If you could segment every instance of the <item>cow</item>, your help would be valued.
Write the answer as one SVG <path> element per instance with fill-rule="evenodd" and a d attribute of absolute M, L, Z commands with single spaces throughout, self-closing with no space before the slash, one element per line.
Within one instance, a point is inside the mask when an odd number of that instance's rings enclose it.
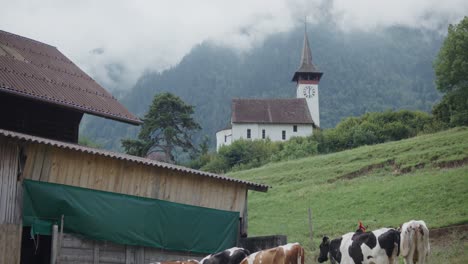
<path fill-rule="evenodd" d="M 411 220 L 411 221 L 404 223 L 401 228 L 401 242 L 400 247 L 401 255 L 403 256 L 405 264 L 412 264 L 416 263 L 420 264 L 424 264 L 427 262 L 430 252 L 429 231 L 424 221 Z"/>
<path fill-rule="evenodd" d="M 329 259 L 332 264 L 342 264 L 346 263 L 355 264 L 397 264 L 400 244 L 400 234 L 396 229 L 390 228 L 382 228 L 371 232 L 355 232 L 348 233 L 336 239 L 331 240 L 325 236 L 320 245 L 320 255 L 318 259 L 319 263 L 323 263 Z"/>
<path fill-rule="evenodd" d="M 214 254 L 209 255 L 202 259 L 199 263 L 200 264 L 237 264 L 241 263 L 242 260 L 247 257 L 250 253 L 249 251 L 243 248 L 236 247 L 232 247 L 234 248 L 227 249 L 221 252 Z"/>
<path fill-rule="evenodd" d="M 253 253 L 242 261 L 241 264 L 304 264 L 304 250 L 299 243 L 290 243 L 285 245 Z"/>
<path fill-rule="evenodd" d="M 200 263 L 196 260 L 188 260 L 184 261 L 171 261 L 155 262 L 149 264 L 198 264 Z"/>

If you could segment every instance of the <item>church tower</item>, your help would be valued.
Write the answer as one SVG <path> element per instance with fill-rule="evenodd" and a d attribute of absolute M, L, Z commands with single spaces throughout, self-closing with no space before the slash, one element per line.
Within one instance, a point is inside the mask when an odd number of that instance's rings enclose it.
<path fill-rule="evenodd" d="M 305 98 L 311 115 L 312 119 L 317 127 L 320 127 L 319 102 L 319 92 L 318 85 L 320 80 L 323 73 L 318 70 L 312 63 L 312 56 L 307 35 L 307 31 L 305 28 L 304 35 L 304 40 L 301 59 L 299 68 L 294 74 L 292 81 L 297 83 L 297 98 Z"/>

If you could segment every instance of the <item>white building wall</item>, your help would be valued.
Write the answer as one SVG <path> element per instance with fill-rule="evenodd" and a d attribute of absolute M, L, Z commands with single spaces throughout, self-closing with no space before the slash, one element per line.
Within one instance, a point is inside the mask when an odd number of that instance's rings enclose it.
<path fill-rule="evenodd" d="M 292 137 L 297 136 L 303 137 L 312 135 L 313 129 L 312 124 L 297 124 L 297 132 L 293 132 L 293 124 L 232 124 L 232 140 L 234 141 L 242 138 L 247 140 L 247 129 L 251 129 L 251 140 L 262 139 L 262 130 L 265 130 L 265 138 L 269 138 L 273 141 L 284 141 L 288 140 Z M 285 140 L 282 139 L 282 131 L 286 131 L 286 136 Z"/>
<path fill-rule="evenodd" d="M 232 129 L 221 130 L 216 133 L 216 150 L 218 151 L 220 147 L 226 145 L 230 145 L 234 141 L 241 139 L 247 139 L 247 130 L 250 129 L 251 131 L 251 136 L 250 140 L 262 139 L 262 130 L 265 130 L 265 138 L 268 138 L 273 141 L 287 141 L 292 137 L 304 137 L 309 136 L 313 134 L 313 126 L 310 124 L 298 124 L 296 133 L 294 130 L 294 124 L 258 124 L 251 123 L 247 124 L 232 124 Z M 286 133 L 286 138 L 283 140 L 282 137 L 282 133 L 284 130 Z"/>
<path fill-rule="evenodd" d="M 216 150 L 218 151 L 221 146 L 226 145 L 230 145 L 232 141 L 232 129 L 227 129 L 219 131 L 216 134 Z"/>

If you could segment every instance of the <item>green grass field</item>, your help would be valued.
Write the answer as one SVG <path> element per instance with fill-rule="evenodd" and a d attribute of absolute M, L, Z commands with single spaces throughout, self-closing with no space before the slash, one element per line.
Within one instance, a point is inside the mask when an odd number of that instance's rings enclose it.
<path fill-rule="evenodd" d="M 468 128 L 464 127 L 429 135 L 425 135 L 405 140 L 358 148 L 341 152 L 278 163 L 269 164 L 260 168 L 232 173 L 229 176 L 266 184 L 272 186 L 267 193 L 249 192 L 249 236 L 284 234 L 288 236 L 288 241 L 299 241 L 314 255 L 323 234 L 334 237 L 356 229 L 358 220 L 369 226 L 369 230 L 390 226 L 395 227 L 406 221 L 413 219 L 423 219 L 432 228 L 468 223 Z M 445 253 L 454 256 L 451 263 L 468 263 L 468 253 L 467 234 L 457 234 L 463 247 L 459 250 L 446 244 L 451 240 L 438 247 L 432 249 L 441 260 L 446 257 Z M 313 244 L 309 236 L 308 211 L 309 207 L 312 212 Z M 307 263 L 314 263 L 310 257 Z"/>

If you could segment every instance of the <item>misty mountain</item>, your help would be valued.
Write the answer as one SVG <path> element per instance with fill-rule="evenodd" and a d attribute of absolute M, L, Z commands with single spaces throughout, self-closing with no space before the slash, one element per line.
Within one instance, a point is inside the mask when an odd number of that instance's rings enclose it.
<path fill-rule="evenodd" d="M 393 109 L 404 109 L 430 111 L 433 104 L 441 98 L 434 86 L 434 77 L 432 63 L 445 37 L 434 31 L 402 27 L 391 27 L 374 32 L 356 31 L 344 32 L 331 26 L 320 24 L 307 29 L 314 63 L 324 73 L 319 86 L 321 123 L 323 128 L 332 127 L 345 117 L 361 115 L 366 112 Z M 197 142 L 206 134 L 214 147 L 215 133 L 229 124 L 232 98 L 295 98 L 295 83 L 290 81 L 299 64 L 303 40 L 303 29 L 272 35 L 261 44 L 245 53 L 210 42 L 205 42 L 194 47 L 176 66 L 160 73 L 154 72 L 145 73 L 137 82 L 131 91 L 122 98 L 121 102 L 137 115 L 143 117 L 155 94 L 166 91 L 178 95 L 187 103 L 195 106 L 195 117 L 203 129 L 194 137 Z M 100 118 L 87 117 L 82 127 L 82 134 L 101 144 L 106 148 L 120 149 L 120 138 L 136 136 L 139 128 Z"/>

